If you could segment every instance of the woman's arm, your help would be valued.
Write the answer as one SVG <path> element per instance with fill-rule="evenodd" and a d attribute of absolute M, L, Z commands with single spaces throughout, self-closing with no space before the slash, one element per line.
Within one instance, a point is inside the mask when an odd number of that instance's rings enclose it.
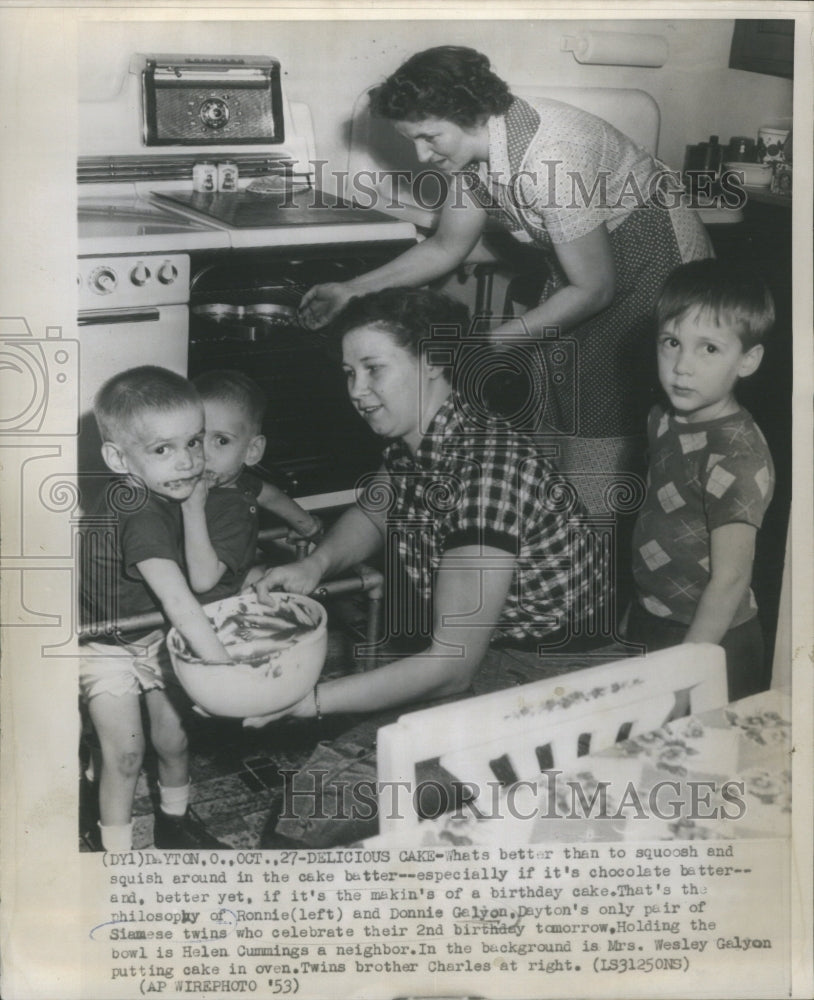
<path fill-rule="evenodd" d="M 515 571 L 514 558 L 506 552 L 491 547 L 463 546 L 444 553 L 436 578 L 433 595 L 433 640 L 428 650 L 365 673 L 350 675 L 323 682 L 319 686 L 319 706 L 322 714 L 373 711 L 414 701 L 463 693 L 469 688 L 475 673 L 488 649 L 490 638 L 504 606 Z M 316 715 L 315 695 L 310 691 L 300 703 L 284 713 L 304 717 Z"/>
<path fill-rule="evenodd" d="M 419 287 L 450 272 L 464 261 L 479 239 L 486 220 L 486 213 L 460 183 L 453 183 L 441 211 L 437 228 L 425 241 L 416 244 L 398 257 L 379 268 L 342 283 L 333 283 L 315 286 L 304 295 L 299 308 L 300 319 L 309 327 L 319 327 L 329 322 L 351 298 L 389 287 Z"/>
<path fill-rule="evenodd" d="M 354 505 L 345 511 L 310 555 L 300 561 L 271 569 L 254 585 L 259 599 L 269 598 L 271 592 L 277 590 L 306 594 L 311 593 L 324 577 L 338 575 L 342 571 L 369 557 L 381 547 L 383 535 L 382 525 L 378 519 Z"/>
<path fill-rule="evenodd" d="M 540 337 L 546 328 L 557 327 L 562 331 L 566 331 L 597 314 L 612 302 L 615 292 L 616 275 L 610 242 L 606 228 L 603 224 L 585 235 L 567 243 L 554 244 L 554 249 L 568 281 L 568 285 L 556 292 L 549 298 L 524 314 L 521 318 L 503 323 L 491 333 L 492 340 L 499 341 L 504 338 L 523 336 Z"/>
<path fill-rule="evenodd" d="M 189 498 L 181 503 L 184 535 L 184 548 L 190 587 L 194 593 L 204 593 L 211 589 L 221 578 L 227 567 L 219 558 L 212 545 L 205 514 L 205 508 L 208 491 L 208 483 L 202 478 L 197 484 Z"/>
<path fill-rule="evenodd" d="M 702 642 L 719 643 L 730 627 L 739 604 L 751 581 L 757 528 L 747 523 L 731 523 L 712 530 L 710 537 L 710 579 L 701 596 L 684 642 Z"/>

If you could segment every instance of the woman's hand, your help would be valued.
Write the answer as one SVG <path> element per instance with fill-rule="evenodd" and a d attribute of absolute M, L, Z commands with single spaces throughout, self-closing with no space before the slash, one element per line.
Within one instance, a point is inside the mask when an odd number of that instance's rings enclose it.
<path fill-rule="evenodd" d="M 310 329 L 317 329 L 329 323 L 355 295 L 348 282 L 344 283 L 328 283 L 314 286 L 303 296 L 298 309 L 298 317 L 302 325 Z"/>
<path fill-rule="evenodd" d="M 272 568 L 255 584 L 255 590 L 261 603 L 273 604 L 274 600 L 270 595 L 276 591 L 282 591 L 293 593 L 310 594 L 318 585 L 322 577 L 321 567 L 310 557 L 306 557 L 304 560 Z"/>
<path fill-rule="evenodd" d="M 244 718 L 242 724 L 244 728 L 260 728 L 274 721 L 285 718 L 316 718 L 316 706 L 314 690 L 312 688 L 301 700 L 281 711 L 261 716 L 250 717 Z"/>

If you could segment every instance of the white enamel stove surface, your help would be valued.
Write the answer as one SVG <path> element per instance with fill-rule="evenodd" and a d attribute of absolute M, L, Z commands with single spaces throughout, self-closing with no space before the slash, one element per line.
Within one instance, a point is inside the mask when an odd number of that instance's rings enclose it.
<path fill-rule="evenodd" d="M 386 219 L 366 223 L 235 228 L 193 210 L 158 202 L 153 195 L 192 191 L 192 181 L 144 179 L 79 184 L 79 256 L 142 253 L 164 253 L 212 249 L 282 247 L 317 247 L 330 244 L 380 242 L 415 239 L 415 228 L 409 222 Z M 200 158 L 215 161 L 236 158 L 245 153 L 289 160 L 296 175 L 313 184 L 315 151 L 313 123 L 308 105 L 283 99 L 286 140 L 282 145 L 241 145 L 193 148 L 188 146 L 145 147 L 141 134 L 141 97 L 139 88 L 141 60 L 135 55 L 128 66 L 121 66 L 121 80 L 106 99 L 79 101 L 79 155 L 98 159 L 122 157 L 162 157 L 200 153 Z M 241 178 L 239 187 L 245 189 L 249 179 Z"/>
<path fill-rule="evenodd" d="M 200 249 L 230 248 L 229 233 L 215 225 L 188 218 L 157 206 L 149 200 L 149 194 L 140 197 L 135 185 L 109 185 L 84 185 L 80 192 L 78 207 L 78 228 L 79 250 L 81 257 L 140 253 L 145 254 L 179 252 Z"/>

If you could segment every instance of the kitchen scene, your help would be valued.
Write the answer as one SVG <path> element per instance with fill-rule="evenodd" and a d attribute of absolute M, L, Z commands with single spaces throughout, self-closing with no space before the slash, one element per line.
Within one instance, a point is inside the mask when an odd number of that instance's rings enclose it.
<path fill-rule="evenodd" d="M 193 839 L 171 844 L 272 849 L 396 842 L 447 844 L 628 836 L 627 826 L 489 820 L 486 804 L 555 768 L 634 782 L 644 788 L 659 775 L 658 740 L 680 742 L 698 774 L 776 775 L 776 794 L 762 796 L 750 824 L 652 821 L 654 839 L 785 835 L 789 786 L 779 735 L 788 740 L 790 670 L 788 529 L 792 490 L 792 260 L 794 20 L 637 20 L 85 22 L 80 43 L 77 188 L 80 375 L 79 485 L 88 530 L 79 555 L 97 610 L 81 625 L 80 656 L 90 663 L 161 630 L 181 693 L 175 721 L 188 742 L 188 799 Z M 631 162 L 665 173 L 695 235 L 694 259 L 752 267 L 773 299 L 774 325 L 736 391 L 771 456 L 774 489 L 753 542 L 748 618 L 764 644 L 751 689 L 733 697 L 730 651 L 705 638 L 649 652 L 627 632 L 633 521 L 646 499 L 643 474 L 621 473 L 624 496 L 581 507 L 581 473 L 557 472 L 515 512 L 528 522 L 546 505 L 547 547 L 523 572 L 547 601 L 567 592 L 572 631 L 548 617 L 549 648 L 509 627 L 528 611 L 510 589 L 514 571 L 488 561 L 507 552 L 497 505 L 480 526 L 467 524 L 454 490 L 434 499 L 437 522 L 462 524 L 449 551 L 475 563 L 442 562 L 423 604 L 413 592 L 422 585 L 399 554 L 422 552 L 429 523 L 418 519 L 406 469 L 431 458 L 427 420 L 455 399 L 451 387 L 471 356 L 485 409 L 537 444 L 535 461 L 560 466 L 591 399 L 614 395 L 601 364 L 579 391 L 569 364 L 569 321 L 545 323 L 527 363 L 517 353 L 517 334 L 546 302 L 586 283 L 596 292 L 616 239 L 612 225 L 546 244 L 535 227 L 499 205 L 482 231 L 442 206 L 449 179 L 475 161 L 494 170 L 500 140 L 515 171 L 518 134 L 534 143 L 543 118 L 548 108 L 550 129 L 606 128 Z M 217 664 L 193 649 L 144 578 L 155 608 L 133 614 L 111 597 L 109 573 L 128 502 L 99 518 L 110 475 L 134 472 L 104 444 L 92 411 L 97 390 L 115 376 L 147 364 L 210 385 L 228 370 L 256 382 L 266 408 L 256 427 L 265 446 L 250 452 L 258 523 L 256 588 L 206 604 L 208 626 L 233 658 Z M 154 684 L 130 701 L 144 735 L 143 759 L 129 765 L 133 848 L 160 846 L 156 818 L 174 787 L 159 745 Z M 79 795 L 79 850 L 100 851 L 100 792 L 112 731 L 83 687 Z M 490 94 L 476 113 L 426 101 L 413 81 L 462 68 Z M 439 608 L 475 622 L 477 663 L 462 645 L 463 678 L 437 635 Z M 549 431 L 540 370 L 561 386 L 566 431 Z M 379 390 L 385 405 L 371 403 L 376 352 L 394 358 L 402 385 Z M 423 322 L 432 343 L 411 352 L 392 330 Z M 482 364 L 483 343 L 502 328 L 513 332 L 509 350 Z M 615 292 L 591 305 L 586 315 L 610 315 L 623 285 L 616 248 Z M 644 257 L 660 259 L 661 239 L 643 230 Z M 455 266 L 426 263 L 456 240 Z M 422 411 L 405 416 L 404 399 L 417 389 Z M 489 645 L 496 614 L 509 639 Z M 391 789 L 400 782 L 408 792 L 395 809 Z M 392 418 L 386 406 L 401 389 L 401 410 Z M 772 728 L 771 738 L 754 740 L 753 726 Z M 444 634 L 451 649 L 465 624 Z M 493 609 L 492 578 L 504 581 Z"/>

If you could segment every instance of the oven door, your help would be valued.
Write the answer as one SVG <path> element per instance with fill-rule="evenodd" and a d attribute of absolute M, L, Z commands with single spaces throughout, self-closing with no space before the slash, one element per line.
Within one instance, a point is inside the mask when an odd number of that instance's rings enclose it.
<path fill-rule="evenodd" d="M 236 307 L 221 303 L 208 308 L 192 307 L 189 366 L 191 378 L 210 370 L 237 369 L 258 383 L 267 402 L 262 428 L 267 448 L 258 470 L 294 497 L 303 507 L 316 509 L 353 503 L 358 479 L 379 467 L 384 442 L 372 432 L 350 402 L 339 358 L 332 355 L 322 335 L 285 323 L 286 307 L 273 303 L 254 303 Z M 206 318 L 207 313 L 220 307 L 216 322 Z M 229 322 L 230 308 L 237 318 Z"/>
<path fill-rule="evenodd" d="M 79 413 L 78 468 L 82 510 L 89 510 L 99 495 L 105 479 L 110 474 L 101 457 L 101 442 L 92 412 L 94 395 L 106 380 L 127 369 L 147 364 L 164 367 L 187 376 L 189 313 L 187 305 L 166 305 L 154 307 L 79 312 Z"/>

